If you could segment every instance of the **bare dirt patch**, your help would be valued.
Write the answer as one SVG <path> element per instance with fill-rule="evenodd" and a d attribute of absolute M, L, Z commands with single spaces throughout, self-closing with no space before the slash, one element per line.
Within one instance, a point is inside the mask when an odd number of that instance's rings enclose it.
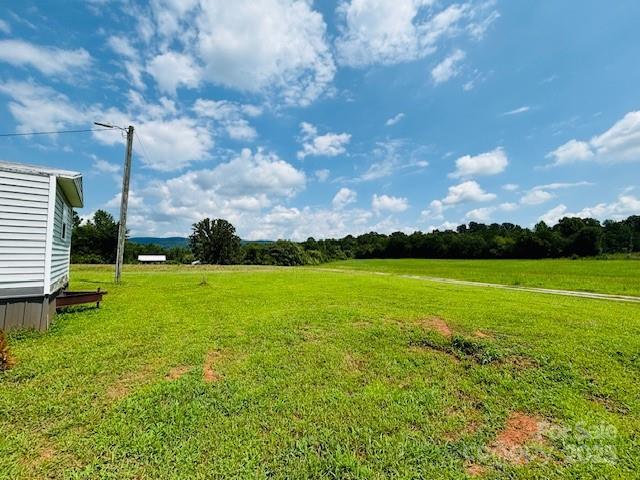
<path fill-rule="evenodd" d="M 549 423 L 538 417 L 533 417 L 521 412 L 513 412 L 508 418 L 504 429 L 500 432 L 495 441 L 489 448 L 489 452 L 494 455 L 503 460 L 513 464 L 525 464 L 532 458 L 527 447 L 532 444 L 543 444 L 545 441 L 543 434 L 549 430 Z"/>
<path fill-rule="evenodd" d="M 207 383 L 212 383 L 220 381 L 222 377 L 215 369 L 215 364 L 219 361 L 221 357 L 221 353 L 218 351 L 209 351 L 205 356 L 203 367 L 203 380 Z"/>
<path fill-rule="evenodd" d="M 423 319 L 419 322 L 422 326 L 426 328 L 435 330 L 443 336 L 449 338 L 452 336 L 452 331 L 445 321 L 438 317 L 432 317 Z"/>
<path fill-rule="evenodd" d="M 473 477 L 473 478 L 480 477 L 486 473 L 486 468 L 483 466 L 478 464 L 472 463 L 470 463 L 465 466 L 465 470 L 468 476 Z"/>
<path fill-rule="evenodd" d="M 129 395 L 136 387 L 149 381 L 155 374 L 157 370 L 157 364 L 151 363 L 144 366 L 140 371 L 128 372 L 124 374 L 114 383 L 107 388 L 106 395 L 110 400 L 119 400 Z"/>
<path fill-rule="evenodd" d="M 485 332 L 479 331 L 481 330 L 476 330 L 473 335 L 474 335 L 474 337 L 481 339 L 488 339 L 493 338 L 493 336 Z"/>
<path fill-rule="evenodd" d="M 364 362 L 360 359 L 349 353 L 345 354 L 343 363 L 346 370 L 352 372 L 357 372 L 362 370 L 364 366 Z"/>
<path fill-rule="evenodd" d="M 177 380 L 183 376 L 191 370 L 191 366 L 182 365 L 181 366 L 177 366 L 172 368 L 167 375 L 167 379 L 172 381 Z"/>

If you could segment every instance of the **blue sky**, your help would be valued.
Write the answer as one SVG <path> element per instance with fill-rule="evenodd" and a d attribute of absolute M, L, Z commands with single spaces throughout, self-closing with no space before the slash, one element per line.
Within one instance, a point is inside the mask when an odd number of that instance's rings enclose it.
<path fill-rule="evenodd" d="M 187 235 L 192 223 L 206 216 L 228 218 L 246 239 L 334 237 L 374 230 L 384 232 L 440 229 L 471 221 L 517 223 L 529 226 L 542 219 L 552 223 L 565 214 L 616 219 L 640 213 L 640 3 L 636 1 L 599 2 L 559 1 L 514 2 L 485 0 L 454 3 L 434 0 L 344 0 L 335 2 L 295 0 L 156 0 L 149 2 L 92 0 L 84 2 L 14 2 L 0 6 L 0 134 L 91 128 L 93 120 L 136 127 L 129 225 L 132 235 Z M 49 165 L 83 172 L 87 204 L 80 212 L 84 217 L 103 207 L 117 215 L 124 141 L 118 130 L 84 133 L 0 138 L 0 160 Z"/>

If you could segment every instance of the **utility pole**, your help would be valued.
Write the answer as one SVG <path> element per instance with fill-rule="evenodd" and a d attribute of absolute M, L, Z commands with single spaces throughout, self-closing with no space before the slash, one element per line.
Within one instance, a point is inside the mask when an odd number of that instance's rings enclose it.
<path fill-rule="evenodd" d="M 127 130 L 127 143 L 123 176 L 120 211 L 116 260 L 115 273 L 115 282 L 119 284 L 120 280 L 123 262 L 125 244 L 126 230 L 126 223 L 128 203 L 129 190 L 132 156 L 132 149 L 134 130 L 134 126 L 129 126 Z"/>

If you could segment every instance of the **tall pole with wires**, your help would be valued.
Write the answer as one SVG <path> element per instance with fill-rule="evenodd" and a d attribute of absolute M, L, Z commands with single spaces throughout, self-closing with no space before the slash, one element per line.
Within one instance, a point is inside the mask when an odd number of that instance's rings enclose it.
<path fill-rule="evenodd" d="M 132 157 L 132 148 L 134 132 L 134 126 L 129 126 L 127 130 L 127 143 L 123 176 L 120 211 L 120 216 L 118 232 L 118 238 L 116 258 L 115 277 L 115 282 L 119 284 L 121 276 L 124 254 L 126 231 L 126 225 L 131 167 Z"/>

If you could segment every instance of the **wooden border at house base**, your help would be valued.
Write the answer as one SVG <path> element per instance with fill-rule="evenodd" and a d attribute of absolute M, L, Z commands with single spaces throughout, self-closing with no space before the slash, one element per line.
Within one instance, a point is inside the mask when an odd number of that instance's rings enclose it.
<path fill-rule="evenodd" d="M 56 295 L 43 296 L 23 298 L 5 299 L 0 299 L 0 330 L 9 331 L 19 329 L 34 329 L 40 331 L 46 331 L 54 320 L 56 312 Z"/>

